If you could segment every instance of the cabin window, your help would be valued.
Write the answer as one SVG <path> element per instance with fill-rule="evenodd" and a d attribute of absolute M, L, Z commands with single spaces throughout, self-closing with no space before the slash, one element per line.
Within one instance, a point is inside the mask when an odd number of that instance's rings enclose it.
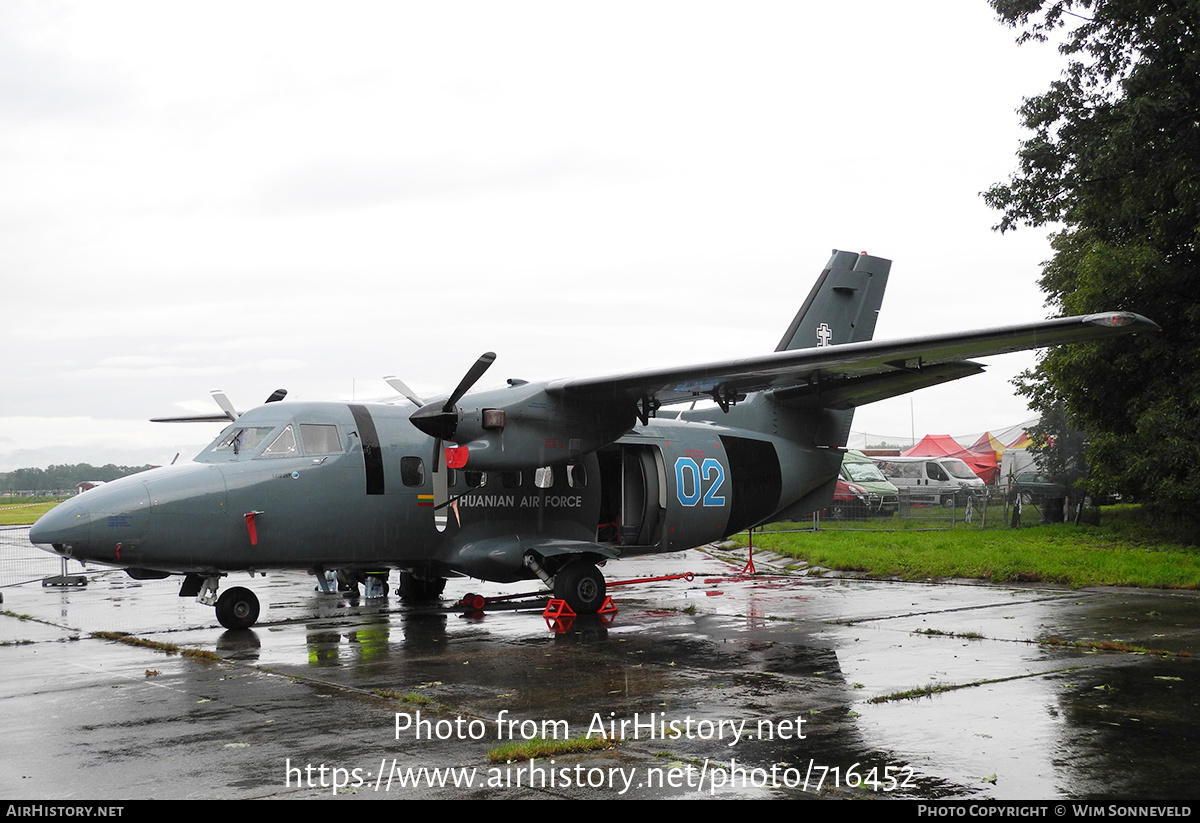
<path fill-rule="evenodd" d="M 582 488 L 586 487 L 587 480 L 585 466 L 578 464 L 569 464 L 567 467 L 567 479 L 569 488 Z"/>
<path fill-rule="evenodd" d="M 554 483 L 554 475 L 552 467 L 542 467 L 535 470 L 534 484 L 537 488 L 544 489 L 552 488 Z"/>
<path fill-rule="evenodd" d="M 402 483 L 406 486 L 413 487 L 422 486 L 424 483 L 424 467 L 422 458 L 409 456 L 401 458 L 401 475 Z"/>
<path fill-rule="evenodd" d="M 517 471 L 502 472 L 502 487 L 512 489 L 520 488 L 522 480 L 521 479 L 521 472 Z"/>
<path fill-rule="evenodd" d="M 477 488 L 485 485 L 487 479 L 486 474 L 480 471 L 473 471 L 469 470 L 464 472 L 465 481 L 468 488 Z"/>
<path fill-rule="evenodd" d="M 279 458 L 296 456 L 300 453 L 292 426 L 288 425 L 264 451 L 262 456 L 268 458 Z"/>
<path fill-rule="evenodd" d="M 305 452 L 313 455 L 338 453 L 343 450 L 336 425 L 306 424 L 300 424 L 300 430 Z"/>

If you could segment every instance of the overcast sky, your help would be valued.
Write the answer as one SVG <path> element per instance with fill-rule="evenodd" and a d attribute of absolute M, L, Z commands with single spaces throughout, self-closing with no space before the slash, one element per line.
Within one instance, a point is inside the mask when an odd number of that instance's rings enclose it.
<path fill-rule="evenodd" d="M 1062 62 L 1051 46 L 1018 46 L 984 1 L 688 2 L 22 2 L 0 3 L 0 267 L 4 280 L 0 470 L 59 462 L 167 463 L 179 449 L 191 457 L 221 426 L 148 424 L 149 416 L 215 410 L 208 390 L 220 387 L 243 409 L 283 386 L 294 399 L 362 399 L 391 395 L 380 376 L 396 373 L 419 393 L 447 392 L 482 351 L 495 350 L 499 360 L 481 383 L 610 373 L 771 352 L 834 247 L 895 260 L 876 337 L 887 338 L 1035 320 L 1047 315 L 1035 278 L 1050 253 L 1045 231 L 999 234 L 978 192 L 1010 176 L 1021 134 L 1015 110 L 1059 75 Z M 975 433 L 1019 423 L 1030 415 L 1008 382 L 1033 356 L 991 358 L 988 374 L 859 410 L 854 430 L 883 435 Z"/>

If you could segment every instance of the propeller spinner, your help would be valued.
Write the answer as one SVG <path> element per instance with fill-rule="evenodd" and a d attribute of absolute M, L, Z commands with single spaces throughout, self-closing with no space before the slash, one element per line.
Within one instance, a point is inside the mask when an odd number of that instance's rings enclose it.
<path fill-rule="evenodd" d="M 457 402 L 465 395 L 494 362 L 496 356 L 494 352 L 485 352 L 471 367 L 454 390 L 444 402 L 425 404 L 402 381 L 394 377 L 385 378 L 392 387 L 420 407 L 409 418 L 415 427 L 434 438 L 432 487 L 434 502 L 434 521 L 436 529 L 440 532 L 446 530 L 448 519 L 446 511 L 449 501 L 447 460 L 444 442 L 452 438 L 458 426 Z"/>
<path fill-rule="evenodd" d="M 456 404 L 473 386 L 482 376 L 495 360 L 496 356 L 494 352 L 485 352 L 471 367 L 451 394 L 442 404 L 432 403 L 421 406 L 410 416 L 410 420 L 418 429 L 440 441 L 452 440 L 458 425 L 459 418 Z"/>

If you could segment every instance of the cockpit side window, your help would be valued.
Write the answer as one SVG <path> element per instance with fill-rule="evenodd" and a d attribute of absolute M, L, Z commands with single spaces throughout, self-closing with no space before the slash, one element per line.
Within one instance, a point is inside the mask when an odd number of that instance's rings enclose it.
<path fill-rule="evenodd" d="M 343 450 L 336 425 L 318 424 L 300 424 L 301 439 L 306 453 L 312 455 L 341 453 Z"/>
<path fill-rule="evenodd" d="M 272 425 L 267 427 L 250 427 L 233 429 L 218 439 L 216 443 L 208 450 L 217 453 L 232 453 L 236 455 L 256 448 L 274 428 Z"/>
<path fill-rule="evenodd" d="M 292 426 L 288 425 L 272 442 L 262 454 L 263 458 L 271 458 L 294 457 L 300 453 Z"/>

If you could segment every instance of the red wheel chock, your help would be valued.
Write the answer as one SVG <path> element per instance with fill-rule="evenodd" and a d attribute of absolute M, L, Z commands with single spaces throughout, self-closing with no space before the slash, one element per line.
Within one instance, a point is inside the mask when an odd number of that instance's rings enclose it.
<path fill-rule="evenodd" d="M 572 627 L 577 615 L 565 600 L 551 598 L 543 612 L 543 616 L 546 621 L 548 628 L 558 634 L 565 634 Z"/>
<path fill-rule="evenodd" d="M 569 606 L 565 600 L 555 598 L 551 598 L 543 612 L 543 617 L 549 620 L 570 617 L 576 617 L 577 613 Z M 595 614 L 614 614 L 619 611 L 615 604 L 610 596 L 606 596 L 605 600 Z"/>
<path fill-rule="evenodd" d="M 542 614 L 547 624 L 548 628 L 558 634 L 563 634 L 570 630 L 578 615 L 568 604 L 564 599 L 551 598 Z M 605 616 L 608 623 L 618 611 L 610 596 L 606 596 L 604 603 L 597 611 L 597 615 Z"/>
<path fill-rule="evenodd" d="M 562 599 L 551 598 L 548 602 L 543 612 L 543 617 L 550 619 L 557 619 L 567 617 L 573 617 L 577 616 L 571 607 Z"/>

